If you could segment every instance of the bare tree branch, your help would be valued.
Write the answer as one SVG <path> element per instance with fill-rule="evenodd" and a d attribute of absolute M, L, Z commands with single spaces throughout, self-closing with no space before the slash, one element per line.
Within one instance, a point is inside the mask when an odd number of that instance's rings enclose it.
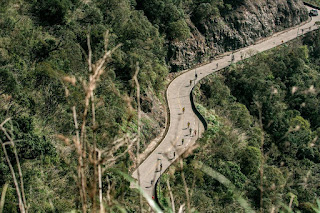
<path fill-rule="evenodd" d="M 185 190 L 185 192 L 187 200 L 187 212 L 190 212 L 191 208 L 190 201 L 189 191 L 186 181 L 183 169 L 183 161 L 181 157 L 180 159 L 179 162 L 180 160 L 181 175 L 183 182 Z"/>
<path fill-rule="evenodd" d="M 7 181 L 3 187 L 1 195 L 0 206 L 0 213 L 4 212 L 3 211 L 3 209 L 5 202 L 5 198 L 7 190 L 9 184 Z"/>
<path fill-rule="evenodd" d="M 99 187 L 99 198 L 100 208 L 99 212 L 102 213 L 104 213 L 105 212 L 103 202 L 102 184 L 102 174 L 101 165 L 99 162 L 98 167 L 98 171 Z M 98 154 L 98 161 L 102 160 L 101 159 L 101 151 L 97 150 Z"/>
<path fill-rule="evenodd" d="M 7 154 L 6 147 L 5 148 L 6 143 L 2 143 L 2 145 L 4 152 L 6 156 L 6 159 L 10 168 L 12 176 L 14 180 L 18 197 L 19 199 L 19 205 L 20 211 L 25 212 L 27 212 L 27 205 L 24 190 L 23 176 L 20 163 L 17 152 L 15 144 L 13 139 L 12 136 L 10 136 L 6 129 L 3 127 L 5 123 L 9 121 L 12 118 L 8 118 L 3 122 L 1 123 L 0 128 L 4 133 L 10 142 L 11 147 L 12 145 L 14 155 L 16 160 L 18 169 L 20 184 L 20 186 L 19 186 L 12 166 L 9 158 Z M 20 199 L 22 199 L 21 201 L 20 203 Z M 21 190 L 21 195 L 20 193 Z"/>
<path fill-rule="evenodd" d="M 169 192 L 171 203 L 172 208 L 172 212 L 175 213 L 175 204 L 173 195 L 170 185 L 169 179 L 166 180 L 167 184 L 167 185 Z"/>
<path fill-rule="evenodd" d="M 21 213 L 25 213 L 26 211 L 25 212 L 25 207 L 22 199 L 19 185 L 14 171 L 13 167 L 11 163 L 5 147 L 6 146 L 2 145 L 3 151 L 7 162 L 11 173 L 16 190 L 18 198 L 19 206 L 19 210 L 20 208 Z"/>
<path fill-rule="evenodd" d="M 0 127 L 3 127 L 5 123 L 6 123 L 10 120 L 12 119 L 10 117 L 6 119 L 0 124 Z"/>
<path fill-rule="evenodd" d="M 82 211 L 85 212 L 87 211 L 87 207 L 86 202 L 87 204 L 86 195 L 86 183 L 84 174 L 83 155 L 82 151 L 82 147 L 79 134 L 79 128 L 77 118 L 76 108 L 74 105 L 72 108 L 73 114 L 73 118 L 76 131 L 76 137 L 74 140 L 75 145 L 78 155 L 78 170 L 77 168 L 78 173 L 79 185 L 80 197 L 82 205 Z"/>

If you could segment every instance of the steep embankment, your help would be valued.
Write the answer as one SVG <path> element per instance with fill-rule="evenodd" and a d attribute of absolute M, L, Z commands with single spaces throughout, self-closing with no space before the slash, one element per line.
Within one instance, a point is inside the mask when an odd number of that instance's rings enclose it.
<path fill-rule="evenodd" d="M 224 8 L 218 6 L 220 15 L 213 14 L 206 16 L 205 14 L 210 3 L 200 3 L 195 6 L 193 13 L 187 21 L 191 32 L 190 36 L 187 40 L 179 42 L 171 42 L 169 56 L 170 63 L 174 69 L 185 69 L 194 64 L 207 61 L 213 58 L 214 56 L 230 50 L 236 49 L 253 44 L 260 39 L 271 35 L 286 28 L 294 26 L 308 19 L 307 11 L 300 0 L 274 0 L 276 1 L 264 0 L 259 1 L 253 0 L 246 0 L 241 3 L 234 3 L 225 1 L 226 5 Z M 202 16 L 196 14 L 202 12 Z"/>

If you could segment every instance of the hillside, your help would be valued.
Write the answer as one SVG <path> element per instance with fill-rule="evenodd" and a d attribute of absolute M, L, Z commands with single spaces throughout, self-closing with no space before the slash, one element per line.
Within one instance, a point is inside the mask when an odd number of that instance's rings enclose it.
<path fill-rule="evenodd" d="M 211 61 L 218 54 L 253 44 L 260 39 L 271 35 L 286 28 L 294 26 L 308 19 L 308 14 L 301 1 L 265 1 L 246 0 L 244 1 L 193 1 L 193 4 L 188 7 L 192 10 L 187 10 L 185 14 L 191 14 L 186 20 L 191 32 L 190 37 L 183 41 L 172 41 L 170 44 L 170 51 L 168 57 L 173 69 L 185 69 L 194 64 Z"/>
<path fill-rule="evenodd" d="M 142 153 L 150 142 L 164 129 L 166 120 L 165 89 L 169 79 L 174 75 L 169 73 L 189 67 L 193 64 L 210 60 L 216 55 L 225 51 L 249 45 L 261 38 L 299 23 L 307 19 L 307 12 L 299 0 L 279 0 L 270 5 L 268 0 L 258 1 L 231 1 L 227 0 L 211 1 L 182 1 L 168 0 L 162 1 L 124 0 L 83 1 L 79 0 L 9 0 L 0 2 L 0 123 L 7 121 L 0 132 L 0 142 L 7 145 L 0 150 L 0 191 L 8 186 L 3 212 L 19 212 L 17 191 L 12 176 L 14 170 L 18 179 L 18 170 L 21 164 L 26 202 L 29 212 L 59 212 L 80 211 L 86 203 L 88 209 L 97 208 L 98 172 L 99 166 L 103 165 L 102 177 L 105 207 L 111 212 L 123 207 L 130 212 L 137 212 L 139 208 L 138 192 L 129 189 L 129 184 L 118 171 L 129 173 L 138 163 L 135 157 L 138 147 L 132 143 L 138 141 Z M 97 66 L 103 59 L 104 52 L 116 48 L 101 67 Z M 137 114 L 139 103 L 141 102 L 141 120 Z M 97 150 L 103 154 L 102 160 L 98 161 Z M 105 32 L 108 31 L 108 42 L 105 47 Z M 96 78 L 92 78 L 97 70 L 102 72 Z M 141 138 L 137 135 L 141 121 Z M 133 79 L 138 69 L 138 78 Z M 141 96 L 136 95 L 139 87 Z M 90 55 L 93 63 L 90 67 Z M 135 79 L 140 83 L 138 88 Z M 12 168 L 8 163 L 9 158 Z"/>

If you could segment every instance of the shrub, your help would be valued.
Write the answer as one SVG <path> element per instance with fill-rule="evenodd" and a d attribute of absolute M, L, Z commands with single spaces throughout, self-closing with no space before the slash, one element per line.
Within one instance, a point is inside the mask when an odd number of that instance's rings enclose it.
<path fill-rule="evenodd" d="M 170 23 L 168 29 L 168 35 L 169 39 L 173 40 L 177 40 L 179 41 L 184 40 L 188 38 L 190 34 L 190 30 L 185 20 L 181 19 L 180 20 Z"/>
<path fill-rule="evenodd" d="M 51 1 L 45 0 L 36 0 L 33 5 L 33 11 L 36 16 L 40 19 L 41 23 L 42 24 L 47 25 L 64 24 L 65 22 L 65 17 L 72 5 L 72 2 L 69 0 L 49 0 Z"/>

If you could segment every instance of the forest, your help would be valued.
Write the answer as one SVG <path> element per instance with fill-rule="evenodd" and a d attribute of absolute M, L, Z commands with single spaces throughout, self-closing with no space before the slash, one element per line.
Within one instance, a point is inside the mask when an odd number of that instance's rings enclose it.
<path fill-rule="evenodd" d="M 138 212 L 140 207 L 149 209 L 145 202 L 139 206 L 139 191 L 130 189 L 128 176 L 137 163 L 136 154 L 138 147 L 131 144 L 139 139 L 140 153 L 159 133 L 159 129 L 164 127 L 165 89 L 170 79 L 171 66 L 168 60 L 170 43 L 187 40 L 191 30 L 187 21 L 187 15 L 199 28 L 208 17 L 218 17 L 230 13 L 244 1 L 218 0 L 94 0 L 90 1 L 72 0 L 7 0 L 0 3 L 0 140 L 2 147 L 0 153 L 0 191 L 6 196 L 1 196 L 0 209 L 4 212 L 20 212 L 23 207 L 29 212 L 78 212 L 93 211 L 98 208 L 98 172 L 103 180 L 103 202 L 106 212 Z M 278 201 L 287 206 L 292 198 L 292 208 L 310 212 L 319 193 L 318 176 L 319 151 L 318 80 L 320 47 L 319 34 L 311 34 L 303 40 L 278 49 L 276 54 L 266 53 L 232 66 L 219 75 L 205 79 L 196 91 L 199 107 L 206 116 L 211 126 L 199 143 L 204 149 L 200 148 L 184 160 L 188 183 L 197 180 L 196 189 L 198 193 L 193 193 L 191 206 L 198 211 L 242 211 L 238 203 L 234 202 L 233 193 L 190 165 L 193 160 L 202 161 L 228 178 L 237 188 L 254 209 L 259 209 L 259 172 L 263 169 L 265 175 L 263 201 L 263 209 L 280 208 Z M 184 191 L 179 183 L 179 173 L 175 173 L 175 178 L 169 180 L 177 195 L 177 202 L 181 202 Z M 171 208 L 164 190 L 163 206 Z M 138 101 L 141 105 L 142 117 L 138 117 Z M 22 181 L 24 186 L 17 190 Z M 277 93 L 270 94 L 270 88 Z M 206 190 L 213 186 L 215 190 Z M 139 132 L 139 121 L 142 127 Z M 138 87 L 141 95 L 137 95 Z M 23 181 L 19 178 L 23 173 Z"/>
<path fill-rule="evenodd" d="M 184 177 L 188 187 L 190 206 L 198 212 L 247 212 L 251 211 L 280 212 L 319 212 L 318 200 L 320 195 L 319 178 L 320 143 L 319 138 L 319 91 L 320 77 L 319 73 L 320 57 L 320 30 L 296 40 L 232 65 L 220 72 L 212 74 L 203 80 L 197 87 L 194 93 L 199 111 L 203 114 L 208 122 L 208 129 L 199 141 L 199 146 L 194 152 L 189 154 L 182 162 L 178 163 L 163 176 L 158 190 L 161 195 L 161 201 L 164 206 L 170 206 L 169 197 L 168 181 L 175 196 L 176 207 L 186 202 L 186 188 L 182 181 Z"/>

